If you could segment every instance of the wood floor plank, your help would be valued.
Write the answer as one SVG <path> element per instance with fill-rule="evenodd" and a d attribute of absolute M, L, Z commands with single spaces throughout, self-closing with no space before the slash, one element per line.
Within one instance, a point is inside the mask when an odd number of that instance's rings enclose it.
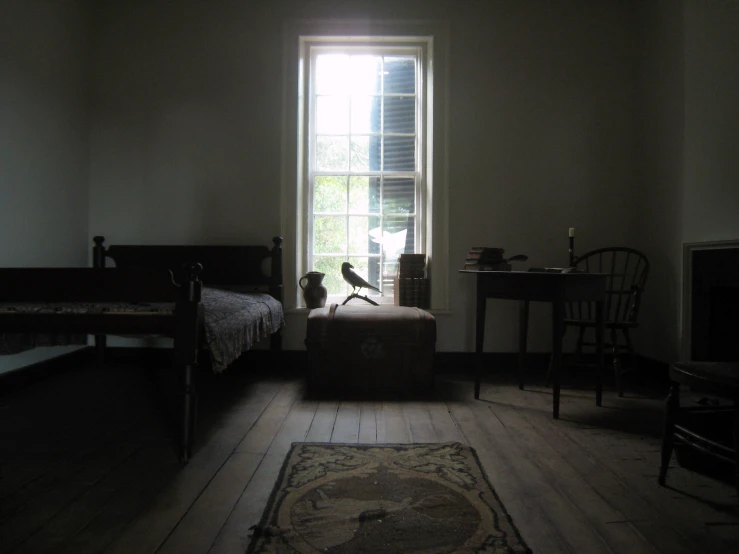
<path fill-rule="evenodd" d="M 72 478 L 64 483 L 63 487 L 78 485 L 76 493 L 66 498 L 61 509 L 34 533 L 29 535 L 14 551 L 20 553 L 26 552 L 31 553 L 52 552 L 59 548 L 64 542 L 86 527 L 108 503 L 115 492 L 109 486 L 107 476 L 121 466 L 129 463 L 141 445 L 129 443 L 121 443 L 112 451 L 110 460 L 97 459 L 97 464 L 87 471 Z M 48 495 L 40 499 L 40 506 L 30 507 L 32 513 L 38 517 L 61 505 L 53 502 Z M 94 472 L 98 472 L 98 480 L 94 476 Z M 16 521 L 17 528 L 23 525 Z"/>
<path fill-rule="evenodd" d="M 291 382 L 283 386 L 277 395 L 260 415 L 253 427 L 238 445 L 235 450 L 237 452 L 266 453 L 283 424 L 293 405 L 297 402 L 304 387 L 301 382 Z"/>
<path fill-rule="evenodd" d="M 359 439 L 360 413 L 360 402 L 341 402 L 337 414 L 336 420 L 331 438 L 331 443 L 357 443 Z"/>
<path fill-rule="evenodd" d="M 169 444 L 157 444 L 143 447 L 130 462 L 118 472 L 110 475 L 106 486 L 115 491 L 110 500 L 90 522 L 70 539 L 64 542 L 63 546 L 55 551 L 59 554 L 89 554 L 101 552 L 118 537 L 121 533 L 153 499 L 163 487 L 180 468 L 181 464 Z"/>
<path fill-rule="evenodd" d="M 222 527 L 249 482 L 262 459 L 262 455 L 250 453 L 234 453 L 226 462 L 203 492 L 197 499 L 162 546 L 156 553 L 161 554 L 203 553 L 210 549 Z"/>
<path fill-rule="evenodd" d="M 253 526 L 257 525 L 278 477 L 284 462 L 285 454 L 279 452 L 265 455 L 249 483 L 221 529 L 208 553 L 209 554 L 243 554 L 248 546 L 251 536 Z"/>
<path fill-rule="evenodd" d="M 501 447 L 490 437 L 496 433 L 503 432 L 498 425 L 491 426 L 491 420 L 480 421 L 472 410 L 465 404 L 450 406 L 452 416 L 465 439 L 465 443 L 473 447 L 493 488 L 527 544 L 535 552 L 567 553 L 580 552 L 571 548 L 564 536 L 565 530 L 560 530 L 536 499 L 538 493 L 528 482 L 526 477 L 520 474 L 506 457 L 501 456 Z"/>
<path fill-rule="evenodd" d="M 404 412 L 408 422 L 410 441 L 414 443 L 438 443 L 439 439 L 434 428 L 430 413 L 425 402 L 419 401 L 413 401 L 404 404 Z"/>
<path fill-rule="evenodd" d="M 339 405 L 338 401 L 321 401 L 318 406 L 306 438 L 306 442 L 330 442 L 337 415 Z"/>
<path fill-rule="evenodd" d="M 56 467 L 62 471 L 49 487 L 26 503 L 17 511 L 6 517 L 0 525 L 0 551 L 9 551 L 41 530 L 43 526 L 47 525 L 66 508 L 82 496 L 93 486 L 123 464 L 130 463 L 130 459 L 142 445 L 134 443 L 122 442 L 113 445 L 91 457 L 89 461 L 79 460 L 79 464 L 73 464 L 71 468 L 64 464 Z"/>
<path fill-rule="evenodd" d="M 411 439 L 410 430 L 407 418 L 404 412 L 402 402 L 390 400 L 388 401 L 383 401 L 382 406 L 383 419 L 385 432 L 385 442 L 393 444 L 409 444 Z"/>
<path fill-rule="evenodd" d="M 580 520 L 587 522 L 590 527 L 613 551 L 648 554 L 654 551 L 653 546 L 631 525 L 625 524 L 616 529 L 608 522 L 626 522 L 636 515 L 623 512 L 606 500 L 593 482 L 583 478 L 570 462 L 570 456 L 558 450 L 537 431 L 542 417 L 537 418 L 533 422 L 525 418 L 523 410 L 499 404 L 491 409 L 504 425 L 520 448 L 519 452 L 526 456 L 542 473 L 556 489 L 558 494 L 568 501 L 577 511 Z"/>
<path fill-rule="evenodd" d="M 216 432 L 145 511 L 107 548 L 106 554 L 128 554 L 134 552 L 143 554 L 156 552 L 206 486 L 247 434 L 254 423 L 284 387 L 281 383 L 265 382 L 256 384 L 244 398 L 243 410 L 237 411 L 233 419 L 233 425 L 223 427 Z M 286 387 L 288 391 L 293 389 Z"/>
<path fill-rule="evenodd" d="M 314 417 L 317 406 L 316 402 L 298 399 L 293 405 L 291 409 L 273 440 L 266 453 L 281 453 L 284 457 L 295 442 L 304 442 L 310 427 L 311 422 Z"/>
<path fill-rule="evenodd" d="M 459 429 L 458 429 L 450 415 L 450 409 L 446 402 L 440 401 L 430 401 L 426 403 L 431 418 L 431 422 L 439 442 L 464 442 L 464 438 Z"/>
<path fill-rule="evenodd" d="M 562 495 L 557 485 L 556 477 L 542 470 L 533 455 L 529 455 L 519 443 L 521 436 L 510 431 L 486 402 L 478 401 L 465 406 L 462 410 L 470 410 L 478 420 L 496 420 L 497 423 L 491 422 L 497 431 L 489 434 L 489 440 L 497 445 L 498 456 L 507 460 L 509 466 L 516 474 L 525 491 L 524 493 L 538 504 L 542 512 L 547 514 L 553 525 L 567 542 L 572 550 L 576 552 L 615 552 L 600 533 L 586 521 L 581 510 Z"/>
<path fill-rule="evenodd" d="M 378 442 L 377 437 L 377 426 L 376 411 L 377 403 L 373 402 L 362 402 L 360 405 L 360 412 L 359 431 L 358 442 L 364 444 L 374 444 Z"/>
<path fill-rule="evenodd" d="M 571 453 L 569 457 L 575 464 L 581 459 L 590 459 L 591 463 L 580 465 L 579 470 L 586 480 L 601 482 L 601 488 L 609 487 L 613 491 L 609 496 L 612 503 L 620 505 L 623 512 L 629 514 L 635 528 L 648 538 L 655 548 L 671 552 L 688 552 L 703 548 L 712 541 L 705 526 L 696 527 L 690 523 L 715 519 L 734 522 L 739 516 L 734 502 L 725 505 L 725 509 L 717 511 L 710 504 L 686 497 L 685 507 L 677 507 L 668 490 L 656 485 L 656 471 L 648 478 L 640 472 L 628 469 L 630 465 L 612 451 L 614 443 L 623 450 L 623 442 L 630 435 L 604 432 L 602 427 L 585 425 L 583 429 L 578 429 L 579 424 L 575 419 L 588 421 L 588 412 L 595 418 L 603 417 L 603 409 L 588 405 L 578 404 L 573 394 L 573 415 L 570 424 L 562 425 L 548 418 L 538 418 L 537 423 L 542 431 L 543 440 L 559 437 L 556 446 L 561 449 L 568 448 Z M 644 428 L 651 412 L 632 408 L 617 412 L 618 416 L 628 419 L 633 418 Z M 526 398 L 533 408 L 541 408 L 541 396 L 533 395 Z M 656 469 L 659 464 L 659 453 L 653 452 L 651 465 Z M 711 546 L 719 551 L 727 546 L 721 541 Z M 619 406 L 622 401 L 615 397 L 610 399 L 611 406 Z M 653 521 L 654 525 L 644 526 L 644 521 Z M 597 472 L 592 472 L 593 462 L 596 462 Z M 671 533 L 663 533 L 663 529 L 672 529 Z"/>
<path fill-rule="evenodd" d="M 257 524 L 289 451 L 293 443 L 305 441 L 317 408 L 314 402 L 297 401 L 294 409 L 284 416 L 284 422 L 276 433 L 254 475 L 247 485 L 238 501 L 224 523 L 209 552 L 220 553 L 243 553 L 248 544 L 252 526 Z M 243 442 L 248 446 L 250 442 L 248 435 Z M 259 436 L 260 432 L 255 425 L 254 434 Z M 245 451 L 252 451 L 248 447 Z"/>
<path fill-rule="evenodd" d="M 374 402 L 374 411 L 375 415 L 376 429 L 377 443 L 385 443 L 389 442 L 387 439 L 387 434 L 385 417 L 384 410 L 382 402 Z"/>

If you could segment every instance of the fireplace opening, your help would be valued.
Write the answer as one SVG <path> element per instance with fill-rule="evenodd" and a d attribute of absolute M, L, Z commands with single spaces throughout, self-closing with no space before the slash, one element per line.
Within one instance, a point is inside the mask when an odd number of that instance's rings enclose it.
<path fill-rule="evenodd" d="M 737 344 L 739 340 L 739 287 L 731 287 L 719 285 L 711 286 L 709 294 L 710 298 L 709 332 L 708 345 L 708 355 L 709 361 L 739 361 L 739 355 L 737 351 Z"/>
<path fill-rule="evenodd" d="M 691 359 L 695 361 L 739 361 L 739 247 L 696 250 L 692 252 L 691 268 L 692 280 L 691 305 Z"/>

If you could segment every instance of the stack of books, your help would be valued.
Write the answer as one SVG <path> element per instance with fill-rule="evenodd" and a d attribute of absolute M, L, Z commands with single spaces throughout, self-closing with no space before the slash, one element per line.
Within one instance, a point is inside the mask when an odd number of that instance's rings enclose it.
<path fill-rule="evenodd" d="M 430 303 L 429 284 L 429 280 L 426 276 L 426 254 L 400 254 L 398 262 L 398 277 L 395 282 L 394 304 L 401 306 L 409 306 L 427 309 Z"/>
<path fill-rule="evenodd" d="M 428 278 L 400 278 L 396 280 L 395 287 L 394 304 L 398 306 L 407 306 L 416 307 L 427 310 L 430 306 L 430 287 Z"/>
<path fill-rule="evenodd" d="M 464 266 L 464 270 L 493 271 L 511 271 L 512 267 L 504 257 L 505 249 L 501 248 L 477 246 L 473 246 L 469 251 L 466 258 Z"/>
<path fill-rule="evenodd" d="M 426 276 L 426 254 L 400 254 L 398 261 L 399 266 L 398 271 L 398 278 L 422 278 Z"/>

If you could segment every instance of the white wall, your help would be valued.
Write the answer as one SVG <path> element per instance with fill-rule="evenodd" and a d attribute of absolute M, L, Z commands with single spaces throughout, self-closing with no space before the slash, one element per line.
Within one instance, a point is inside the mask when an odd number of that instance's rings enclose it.
<path fill-rule="evenodd" d="M 683 242 L 739 239 L 739 2 L 686 0 L 684 17 L 685 39 L 685 127 Z"/>
<path fill-rule="evenodd" d="M 457 272 L 470 245 L 487 243 L 530 255 L 530 265 L 561 265 L 567 262 L 567 228 L 577 227 L 577 251 L 615 243 L 628 243 L 635 157 L 633 147 L 636 125 L 636 18 L 630 2 L 577 1 L 554 3 L 507 1 L 306 2 L 291 0 L 264 3 L 190 0 L 173 5 L 165 2 L 107 3 L 96 12 L 91 131 L 90 234 L 104 234 L 110 243 L 265 243 L 280 232 L 280 196 L 282 20 L 287 17 L 448 17 L 451 23 L 450 52 L 449 208 L 450 282 L 454 313 L 437 317 L 440 351 L 473 350 L 473 281 Z M 515 351 L 515 305 L 491 301 L 493 333 L 489 333 L 486 349 Z M 548 306 L 533 306 L 531 351 L 549 350 Z M 303 349 L 304 320 L 295 315 L 288 319 L 285 348 Z"/>
<path fill-rule="evenodd" d="M 636 198 L 632 234 L 636 247 L 646 253 L 651 265 L 640 317 L 640 328 L 634 334 L 635 349 L 643 355 L 665 361 L 677 359 L 680 312 L 681 285 L 680 274 L 681 268 L 683 156 L 685 134 L 684 123 L 684 76 L 683 11 L 681 3 L 670 0 L 650 0 L 642 3 L 640 13 L 641 43 L 639 123 L 637 140 L 634 146 L 637 152 Z"/>
<path fill-rule="evenodd" d="M 683 283 L 682 243 L 739 239 L 739 75 L 739 2 L 690 0 L 679 3 L 668 0 L 649 0 L 641 9 L 642 34 L 644 38 L 642 70 L 642 110 L 639 145 L 637 217 L 633 229 L 635 240 L 650 256 L 653 266 L 644 301 L 643 325 L 635 341 L 639 353 L 664 361 L 677 360 L 681 353 L 681 299 Z"/>
<path fill-rule="evenodd" d="M 88 258 L 87 197 L 89 150 L 87 108 L 87 56 L 88 46 L 87 23 L 88 11 L 82 2 L 49 0 L 4 0 L 0 6 L 0 145 L 0 266 L 86 266 Z M 0 374 L 67 351 L 69 348 L 45 348 L 13 356 L 0 356 Z"/>

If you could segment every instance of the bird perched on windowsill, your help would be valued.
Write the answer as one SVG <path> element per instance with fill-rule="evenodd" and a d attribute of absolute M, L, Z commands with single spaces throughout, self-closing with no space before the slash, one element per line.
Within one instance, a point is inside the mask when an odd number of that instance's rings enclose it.
<path fill-rule="evenodd" d="M 353 287 L 352 294 L 356 294 L 358 289 L 366 288 L 381 292 L 378 288 L 369 283 L 352 269 L 355 267 L 348 262 L 343 262 L 341 268 L 341 272 L 345 281 Z"/>

